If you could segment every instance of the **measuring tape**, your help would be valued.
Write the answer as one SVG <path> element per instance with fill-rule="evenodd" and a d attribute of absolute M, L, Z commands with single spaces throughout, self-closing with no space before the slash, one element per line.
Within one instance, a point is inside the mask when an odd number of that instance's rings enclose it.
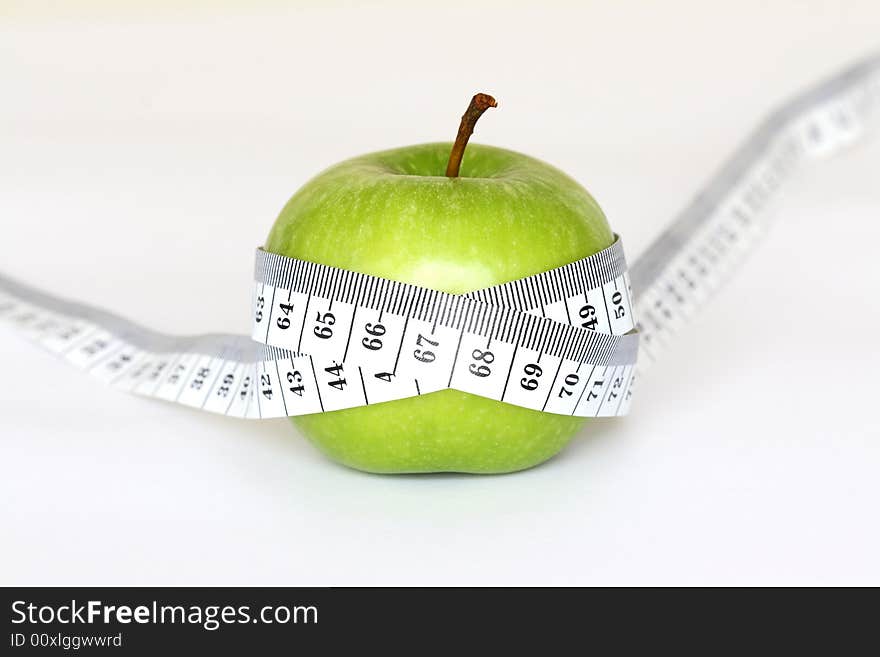
<path fill-rule="evenodd" d="M 0 320 L 92 375 L 121 389 L 235 417 L 268 418 L 323 412 L 389 401 L 450 388 L 545 412 L 590 417 L 624 415 L 629 409 L 636 375 L 657 358 L 663 346 L 720 287 L 763 233 L 768 203 L 801 163 L 832 154 L 859 139 L 880 112 L 880 59 L 874 58 L 846 71 L 792 101 L 769 117 L 628 272 L 620 240 L 593 256 L 535 276 L 459 296 L 257 250 L 252 335 L 173 336 L 155 332 L 102 310 L 59 298 L 0 275 Z"/>
<path fill-rule="evenodd" d="M 840 73 L 790 101 L 768 117 L 697 194 L 694 199 L 635 262 L 631 273 L 641 337 L 639 371 L 645 370 L 658 356 L 664 346 L 696 313 L 737 269 L 767 228 L 767 208 L 784 183 L 805 163 L 833 155 L 863 138 L 880 117 L 880 56 L 874 56 Z"/>
<path fill-rule="evenodd" d="M 626 411 L 637 350 L 631 295 L 620 238 L 611 247 L 571 264 L 510 283 L 459 296 L 258 251 L 257 258 L 253 340 L 287 350 L 289 354 L 277 372 L 282 392 L 269 413 L 298 415 L 388 401 L 450 388 L 538 410 L 570 415 L 616 415 Z M 276 373 L 270 370 L 259 375 L 268 379 Z"/>
<path fill-rule="evenodd" d="M 103 311 L 61 300 L 6 279 L 0 279 L 0 314 L 48 349 L 95 376 L 125 390 L 236 417 L 269 418 L 338 410 L 453 388 L 537 410 L 571 415 L 610 416 L 627 412 L 637 351 L 630 287 L 620 239 L 610 247 L 584 259 L 544 273 L 464 295 L 454 295 L 257 250 L 252 337 L 216 335 L 181 338 L 155 333 Z"/>

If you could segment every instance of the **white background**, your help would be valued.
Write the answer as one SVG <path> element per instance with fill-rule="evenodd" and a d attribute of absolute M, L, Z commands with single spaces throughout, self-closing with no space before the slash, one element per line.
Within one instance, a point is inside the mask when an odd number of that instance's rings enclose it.
<path fill-rule="evenodd" d="M 594 423 L 561 456 L 534 470 L 511 476 L 371 476 L 327 462 L 284 421 L 234 421 L 115 392 L 0 328 L 0 584 L 880 584 L 880 429 L 876 410 L 880 290 L 880 139 L 802 173 L 786 190 L 770 235 L 735 279 L 641 382 L 632 417 Z M 791 94 L 880 46 L 880 10 L 876 2 L 663 2 L 534 3 L 443 2 L 444 9 L 387 3 L 366 10 L 335 2 L 312 6 L 243 1 L 189 3 L 68 3 L 62 14 L 42 2 L 4 3 L 0 32 L 0 271 L 55 292 L 107 307 L 156 328 L 175 332 L 246 331 L 253 254 L 285 200 L 312 174 L 342 158 L 370 150 L 451 137 L 470 94 L 480 89 L 497 95 L 502 108 L 485 116 L 474 139 L 534 154 L 567 170 L 595 194 L 635 257 L 767 112 Z"/>

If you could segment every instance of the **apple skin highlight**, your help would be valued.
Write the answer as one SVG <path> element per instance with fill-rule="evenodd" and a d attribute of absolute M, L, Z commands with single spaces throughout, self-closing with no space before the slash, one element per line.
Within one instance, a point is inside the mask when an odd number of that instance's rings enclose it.
<path fill-rule="evenodd" d="M 472 143 L 464 154 L 459 177 L 449 178 L 444 175 L 452 143 L 430 143 L 368 154 L 334 165 L 305 184 L 282 209 L 265 243 L 266 251 L 457 294 L 512 281 L 573 262 L 610 246 L 615 238 L 601 208 L 582 186 L 559 170 L 539 160 L 508 150 Z M 454 390 L 447 390 L 374 405 L 291 418 L 300 431 L 331 459 L 356 469 L 379 473 L 421 473 L 434 472 L 505 473 L 532 467 L 556 455 L 585 424 L 586 419 L 540 412 Z"/>

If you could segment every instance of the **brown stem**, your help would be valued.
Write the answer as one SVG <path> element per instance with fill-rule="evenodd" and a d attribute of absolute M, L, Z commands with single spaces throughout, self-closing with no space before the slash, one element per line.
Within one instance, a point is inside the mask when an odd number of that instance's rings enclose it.
<path fill-rule="evenodd" d="M 492 96 L 482 93 L 477 93 L 472 99 L 460 122 L 458 133 L 449 158 L 445 176 L 452 178 L 458 177 L 465 148 L 479 118 L 489 107 L 497 107 L 496 101 Z"/>

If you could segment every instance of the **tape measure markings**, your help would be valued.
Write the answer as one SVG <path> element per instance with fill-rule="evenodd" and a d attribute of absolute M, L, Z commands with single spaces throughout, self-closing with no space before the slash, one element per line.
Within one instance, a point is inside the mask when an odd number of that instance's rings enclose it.
<path fill-rule="evenodd" d="M 641 340 L 640 371 L 656 358 L 658 352 L 730 276 L 764 232 L 768 205 L 776 197 L 784 182 L 807 161 L 828 156 L 851 144 L 864 134 L 870 120 L 876 117 L 880 103 L 880 58 L 875 58 L 850 70 L 794 100 L 772 115 L 720 170 L 693 201 L 636 262 L 631 271 L 637 293 L 636 304 Z"/>
<path fill-rule="evenodd" d="M 519 317 L 509 308 L 498 309 L 463 298 L 392 281 L 378 281 L 364 275 L 262 253 L 258 253 L 254 338 L 263 336 L 262 321 L 268 323 L 265 340 L 280 347 L 296 345 L 304 352 L 320 351 L 324 367 L 311 363 L 316 378 L 321 379 L 321 369 L 336 376 L 337 392 L 345 389 L 341 374 L 346 364 L 357 366 L 363 401 L 350 399 L 342 406 L 369 403 L 374 397 L 367 382 L 372 374 L 398 377 L 402 390 L 384 399 L 423 393 L 450 386 L 493 398 L 506 397 L 514 348 L 524 344 L 571 358 L 571 349 L 584 351 L 593 335 L 586 332 L 574 339 L 554 327 L 552 319 L 539 324 L 530 316 Z M 397 344 L 393 366 L 387 361 L 368 369 L 371 360 L 363 350 L 360 358 L 349 356 L 358 310 L 370 307 L 381 312 L 386 323 L 399 310 L 406 312 L 397 322 L 403 329 L 390 332 L 383 326 L 381 336 Z M 419 362 L 434 363 L 441 343 L 457 345 L 450 362 L 434 368 L 450 374 L 445 382 L 418 372 L 409 361 L 400 372 L 400 356 L 407 341 Z M 603 293 L 603 308 L 608 305 L 607 296 L 618 306 L 616 318 L 631 317 L 631 309 L 618 289 L 627 282 L 613 281 L 597 291 Z M 564 272 L 517 281 L 520 290 L 545 290 L 538 298 L 553 304 L 560 295 L 551 295 L 545 281 Z M 475 359 L 466 370 L 485 379 L 478 385 L 458 369 L 462 348 Z M 508 378 L 499 381 L 495 372 L 502 371 L 476 361 L 490 358 L 507 364 Z M 279 285 L 286 285 L 288 304 L 271 303 L 268 309 L 264 300 L 272 294 L 277 298 Z M 307 329 L 308 312 L 313 311 L 318 325 L 309 326 L 317 337 L 326 341 L 321 346 L 315 344 Z M 327 411 L 328 387 L 319 385 L 321 406 Z M 392 293 L 373 297 L 377 285 L 391 285 Z M 343 303 L 342 321 L 326 313 Z M 340 334 L 347 336 L 342 346 L 326 347 Z M 364 336 L 361 343 L 375 342 L 373 351 L 382 348 L 380 340 Z M 484 293 L 483 298 L 497 299 L 504 289 Z M 339 324 L 349 326 L 342 333 L 332 330 Z M 509 344 L 513 335 L 520 335 L 519 344 Z M 609 280 L 609 275 L 603 274 L 592 281 Z M 304 305 L 303 315 L 296 315 L 298 305 Z M 630 330 L 633 322 L 629 319 L 622 329 Z M 565 290 L 564 285 L 555 282 L 553 288 Z M 564 304 L 561 311 L 567 318 L 570 314 Z M 280 334 L 275 330 L 276 322 L 280 330 L 288 332 Z M 608 258 L 604 253 L 593 261 Z M 365 329 L 371 326 L 361 317 Z M 332 388 L 335 381 L 323 381 Z M 560 353 L 565 346 L 570 353 Z M 298 325 L 298 331 L 288 330 Z M 619 252 L 619 241 L 614 250 Z"/>
<path fill-rule="evenodd" d="M 345 350 L 333 345 L 337 332 L 331 328 L 338 323 L 335 315 L 327 316 L 331 304 L 345 304 L 344 320 L 352 328 L 354 301 L 357 306 L 365 305 L 362 280 L 365 276 L 358 273 L 355 285 L 346 285 L 343 292 L 337 291 L 338 298 L 326 297 L 333 283 L 349 272 L 307 262 L 310 270 L 307 275 L 292 280 L 286 273 L 277 280 L 266 277 L 258 281 L 253 337 L 282 348 L 292 349 L 295 343 L 299 352 L 313 352 L 317 349 L 340 359 Z M 523 325 L 517 324 L 518 314 L 512 309 L 493 306 L 465 297 L 446 294 L 392 281 L 399 293 L 379 300 L 385 302 L 383 310 L 396 315 L 401 309 L 410 317 L 434 322 L 460 330 L 464 326 L 468 332 L 476 332 L 489 338 L 507 340 L 512 330 L 520 331 Z M 316 343 L 306 329 L 306 321 L 301 321 L 299 330 L 290 330 L 295 324 L 277 314 L 280 310 L 287 314 L 296 311 L 298 304 L 293 300 L 297 296 L 306 296 L 308 308 L 316 300 L 328 308 L 316 311 L 316 321 L 324 326 L 312 326 L 312 333 L 324 342 Z M 631 309 L 617 289 L 623 282 L 617 281 L 613 286 L 607 285 L 596 289 L 603 296 L 603 304 L 607 309 L 609 296 L 617 309 L 615 324 L 622 318 L 624 323 L 610 328 L 611 334 L 632 330 Z M 283 309 L 279 304 L 271 304 L 267 316 L 265 312 L 265 300 L 269 295 L 266 289 L 277 290 L 277 283 L 289 285 L 292 308 L 287 303 Z M 257 276 L 272 276 L 272 271 L 280 271 L 273 267 L 258 267 Z M 257 258 L 281 259 L 281 257 L 260 251 Z M 264 321 L 270 325 L 263 338 L 260 324 Z M 397 300 L 395 307 L 388 308 L 388 301 L 391 297 Z M 607 348 L 607 344 L 599 340 L 597 348 Z M 354 356 L 356 362 L 363 356 L 362 352 Z M 307 319 L 305 310 L 297 318 Z M 534 287 L 534 281 L 527 282 Z"/>
<path fill-rule="evenodd" d="M 42 315 L 41 335 L 44 342 L 52 344 L 53 336 L 66 338 L 52 351 L 61 351 L 69 362 L 89 371 L 102 371 L 100 378 L 137 392 L 212 411 L 264 417 L 290 413 L 288 392 L 281 385 L 278 397 L 273 393 L 272 372 L 280 385 L 282 377 L 279 355 L 288 353 L 269 346 L 263 348 L 272 351 L 270 360 L 257 360 L 255 373 L 264 388 L 253 405 L 254 388 L 241 389 L 249 383 L 243 364 L 234 359 L 242 357 L 240 352 L 230 360 L 229 349 L 223 342 L 228 336 L 207 336 L 201 339 L 221 345 L 212 349 L 200 349 L 199 338 L 175 340 L 177 347 L 186 350 L 158 356 L 128 343 L 122 330 L 117 334 L 100 325 L 74 318 L 63 321 L 47 321 L 49 309 L 32 309 L 29 304 L 4 301 L 4 313 L 16 307 L 18 324 L 28 324 Z M 454 331 L 459 353 L 463 343 L 476 359 L 485 358 L 491 346 L 493 363 L 496 354 L 512 345 L 505 343 L 526 326 L 525 344 L 542 350 L 530 355 L 533 360 L 548 359 L 547 350 L 557 352 L 557 372 L 563 367 L 559 353 L 584 350 L 584 337 L 574 341 L 558 330 L 552 331 L 553 321 L 527 315 L 525 323 L 517 323 L 512 312 L 497 312 L 483 304 L 427 290 L 409 290 L 410 294 L 404 294 L 404 286 L 392 282 L 394 307 L 410 309 L 398 342 L 401 348 L 409 340 L 420 340 L 412 334 L 417 327 L 419 336 L 427 335 L 439 344 L 438 333 Z M 318 272 L 318 285 L 338 296 L 343 289 L 351 289 L 352 272 L 344 278 L 337 277 L 333 286 L 327 272 Z M 371 403 L 363 367 L 357 367 L 361 388 L 359 398 L 335 404 L 341 406 Z M 418 376 L 412 378 L 417 394 L 423 394 L 425 387 L 440 389 L 438 384 L 422 386 Z M 319 410 L 327 408 L 319 385 L 314 385 Z M 320 370 L 309 357 L 309 368 L 316 383 L 321 379 Z M 327 299 L 327 308 L 340 312 L 340 300 Z M 290 374 L 301 369 L 296 357 L 290 357 Z M 234 398 L 224 406 L 215 400 L 214 394 Z M 376 300 L 384 296 L 381 291 L 390 283 L 379 282 L 372 287 L 380 292 Z M 512 359 L 508 366 L 508 377 L 501 383 L 503 395 L 513 364 Z M 547 304 L 555 301 L 549 290 L 542 297 Z M 383 321 L 389 321 L 387 304 L 381 309 Z M 259 290 L 264 294 L 275 287 L 263 283 Z M 356 314 L 352 308 L 349 330 L 353 331 Z M 553 385 L 541 399 L 545 408 Z M 101 368 L 111 361 L 113 365 L 104 373 Z M 450 380 L 455 380 L 456 371 L 451 367 Z M 307 296 L 308 303 L 313 304 L 315 295 Z M 462 380 L 462 387 L 469 387 L 467 378 Z M 344 367 L 337 367 L 335 374 L 339 376 Z M 143 388 L 148 382 L 153 384 L 150 389 Z M 238 400 L 246 401 L 244 410 Z M 578 371 L 583 363 L 574 363 Z M 504 294 L 500 288 L 493 294 Z M 84 315 L 92 314 L 84 307 Z M 567 412 L 577 412 L 576 406 Z"/>

